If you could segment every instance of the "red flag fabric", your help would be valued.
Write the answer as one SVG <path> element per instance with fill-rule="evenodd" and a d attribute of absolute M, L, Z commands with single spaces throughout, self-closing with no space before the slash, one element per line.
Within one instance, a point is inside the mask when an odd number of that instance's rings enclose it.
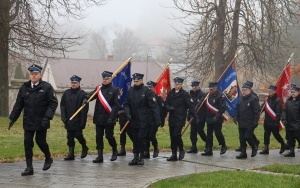
<path fill-rule="evenodd" d="M 170 71 L 169 66 L 167 66 L 162 73 L 158 79 L 156 83 L 155 89 L 155 93 L 158 95 L 159 95 L 165 100 L 169 91 L 171 90 L 170 73 Z"/>
<path fill-rule="evenodd" d="M 276 92 L 278 96 L 282 101 L 282 103 L 283 107 L 287 99 L 290 95 L 290 64 L 287 64 L 283 70 L 279 79 L 276 86 L 277 86 Z M 285 128 L 281 120 L 278 126 L 280 130 L 284 129 Z"/>

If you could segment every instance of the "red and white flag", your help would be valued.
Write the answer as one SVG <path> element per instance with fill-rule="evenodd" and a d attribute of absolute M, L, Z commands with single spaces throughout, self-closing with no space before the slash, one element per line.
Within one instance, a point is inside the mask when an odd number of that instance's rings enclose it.
<path fill-rule="evenodd" d="M 170 74 L 170 70 L 168 65 L 163 71 L 159 78 L 158 79 L 156 83 L 155 89 L 155 93 L 158 95 L 159 95 L 165 100 L 169 91 L 171 90 Z"/>

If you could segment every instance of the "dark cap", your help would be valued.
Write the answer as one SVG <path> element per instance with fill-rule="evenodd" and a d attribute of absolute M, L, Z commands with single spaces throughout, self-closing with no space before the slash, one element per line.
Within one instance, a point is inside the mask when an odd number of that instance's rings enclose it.
<path fill-rule="evenodd" d="M 132 79 L 135 80 L 139 80 L 143 79 L 144 75 L 144 74 L 139 73 L 135 73 L 132 75 Z"/>
<path fill-rule="evenodd" d="M 277 87 L 273 85 L 269 85 L 268 90 L 271 90 L 276 91 Z"/>
<path fill-rule="evenodd" d="M 185 79 L 177 77 L 173 79 L 175 83 L 182 84 L 184 80 Z"/>
<path fill-rule="evenodd" d="M 31 65 L 28 69 L 28 71 L 33 72 L 37 72 L 41 73 L 41 72 L 43 68 L 35 64 Z"/>
<path fill-rule="evenodd" d="M 211 88 L 217 87 L 218 86 L 218 82 L 210 82 L 208 87 Z"/>
<path fill-rule="evenodd" d="M 192 81 L 191 84 L 191 86 L 199 86 L 200 82 L 198 81 Z"/>
<path fill-rule="evenodd" d="M 295 85 L 291 88 L 291 91 L 295 91 L 299 92 L 300 90 L 300 88 Z"/>
<path fill-rule="evenodd" d="M 249 81 L 247 81 L 243 84 L 249 86 L 251 89 L 253 86 L 253 82 Z"/>
<path fill-rule="evenodd" d="M 103 71 L 102 76 L 104 78 L 108 77 L 112 77 L 113 73 L 108 71 Z"/>
<path fill-rule="evenodd" d="M 251 91 L 251 88 L 248 84 L 244 83 L 242 87 L 242 89 L 250 89 Z"/>
<path fill-rule="evenodd" d="M 70 78 L 71 82 L 80 82 L 81 80 L 81 78 L 79 76 L 75 75 L 74 75 Z"/>
<path fill-rule="evenodd" d="M 149 81 L 146 83 L 148 87 L 149 86 L 155 87 L 156 85 L 156 83 L 152 81 Z"/>

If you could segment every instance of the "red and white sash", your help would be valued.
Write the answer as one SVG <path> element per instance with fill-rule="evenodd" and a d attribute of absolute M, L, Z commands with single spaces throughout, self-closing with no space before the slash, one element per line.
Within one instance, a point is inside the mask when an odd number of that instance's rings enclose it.
<path fill-rule="evenodd" d="M 207 108 L 215 115 L 217 114 L 219 110 L 212 106 L 208 101 L 208 98 L 206 101 Z M 229 119 L 229 117 L 225 114 L 223 113 L 221 116 L 224 121 L 225 119 L 225 121 Z"/>
<path fill-rule="evenodd" d="M 268 103 L 268 96 L 265 100 L 265 110 L 270 117 L 275 121 L 276 120 L 276 116 L 275 112 L 271 108 Z M 281 121 L 280 121 L 278 125 L 278 128 L 281 130 L 285 128 L 285 127 Z"/>
<path fill-rule="evenodd" d="M 101 86 L 97 86 L 97 90 L 99 90 L 98 94 L 98 98 L 100 102 L 108 114 L 110 114 L 112 110 L 112 109 L 108 102 L 107 102 L 100 89 L 101 89 Z"/>

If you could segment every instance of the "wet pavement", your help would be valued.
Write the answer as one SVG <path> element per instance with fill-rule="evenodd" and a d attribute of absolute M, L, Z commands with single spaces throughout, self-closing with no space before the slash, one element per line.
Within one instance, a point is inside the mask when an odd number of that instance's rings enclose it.
<path fill-rule="evenodd" d="M 150 184 L 161 179 L 196 173 L 207 172 L 222 170 L 242 170 L 253 169 L 270 164 L 278 163 L 285 164 L 300 164 L 300 152 L 296 151 L 296 157 L 292 158 L 287 158 L 279 154 L 279 150 L 271 150 L 269 155 L 258 155 L 252 159 L 250 156 L 250 150 L 248 150 L 248 159 L 244 160 L 238 160 L 234 157 L 239 153 L 234 151 L 227 151 L 225 155 L 220 155 L 218 151 L 214 151 L 213 157 L 205 157 L 200 154 L 186 154 L 184 160 L 173 162 L 167 162 L 166 158 L 170 156 L 170 153 L 162 153 L 156 158 L 145 159 L 145 166 L 129 166 L 128 162 L 132 160 L 133 156 L 127 152 L 127 156 L 122 157 L 118 157 L 117 161 L 110 162 L 110 154 L 104 155 L 104 163 L 95 164 L 91 161 L 97 156 L 93 155 L 89 155 L 84 159 L 77 158 L 73 161 L 65 161 L 61 158 L 56 158 L 51 168 L 47 171 L 42 170 L 44 161 L 38 160 L 33 162 L 34 172 L 33 176 L 22 177 L 21 173 L 25 168 L 25 162 L 7 163 L 0 163 L 0 187 L 19 187 L 35 187 L 39 188 L 44 187 L 64 188 L 101 187 L 145 187 Z"/>

